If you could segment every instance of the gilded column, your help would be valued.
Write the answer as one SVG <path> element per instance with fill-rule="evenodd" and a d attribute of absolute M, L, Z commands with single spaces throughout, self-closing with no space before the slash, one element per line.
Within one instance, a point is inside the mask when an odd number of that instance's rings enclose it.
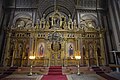
<path fill-rule="evenodd" d="M 67 33 L 65 36 L 65 43 L 64 47 L 65 45 L 64 51 L 65 49 L 65 58 L 63 62 L 65 67 L 67 65 L 67 61 L 66 60 L 69 55 L 68 56 L 68 52 L 67 39 Z"/>
<path fill-rule="evenodd" d="M 81 65 L 85 65 L 84 64 L 83 60 L 84 62 L 83 58 L 84 60 L 83 56 L 83 52 L 82 47 L 83 47 L 82 42 L 82 35 L 80 34 L 79 44 L 80 46 L 79 45 L 81 59 Z"/>
<path fill-rule="evenodd" d="M 11 33 L 8 33 L 7 31 L 6 42 L 6 46 L 5 51 L 4 55 L 5 53 L 4 59 L 4 63 L 3 61 L 4 66 L 8 66 L 7 65 L 10 57 L 9 56 L 10 51 L 9 53 L 10 42 L 10 39 Z M 8 59 L 8 61 L 5 60 Z"/>
<path fill-rule="evenodd" d="M 32 55 L 36 57 L 37 47 L 37 33 L 35 31 L 34 35 L 34 39 L 33 46 L 33 51 Z M 33 64 L 34 65 L 36 65 L 36 61 L 34 59 Z M 45 62 L 44 61 L 44 63 L 45 63 Z"/>
<path fill-rule="evenodd" d="M 99 60 L 98 55 L 96 50 L 95 52 L 96 56 L 96 61 L 98 67 L 100 65 L 99 62 L 98 58 Z"/>
<path fill-rule="evenodd" d="M 14 66 L 15 61 L 14 63 L 15 60 L 15 56 L 16 58 L 15 53 L 17 53 L 17 47 L 16 43 L 17 44 L 15 39 L 14 45 L 14 49 L 12 57 L 11 66 L 11 67 Z"/>
<path fill-rule="evenodd" d="M 75 39 L 75 51 L 79 50 L 78 49 L 77 44 L 78 46 L 78 41 L 76 37 Z"/>
<path fill-rule="evenodd" d="M 13 52 L 12 58 L 11 67 L 14 66 L 14 61 L 16 50 L 16 45 L 14 45 L 14 49 L 15 48 Z"/>
<path fill-rule="evenodd" d="M 86 57 L 87 55 L 87 62 L 89 68 L 90 66 L 90 60 L 89 53 L 89 49 L 88 42 L 86 42 L 85 44 L 86 50 L 86 55 L 87 53 Z M 86 41 L 86 40 L 85 39 L 85 41 Z"/>
<path fill-rule="evenodd" d="M 94 50 L 96 51 L 94 51 L 96 60 L 96 65 L 99 66 L 99 62 L 98 58 L 99 60 L 97 50 L 97 44 L 96 43 L 94 44 L 95 46 Z"/>
<path fill-rule="evenodd" d="M 31 55 L 33 55 L 35 47 L 34 45 L 35 43 L 35 39 L 34 34 L 35 33 L 31 34 L 32 38 L 32 50 L 30 54 Z"/>
<path fill-rule="evenodd" d="M 69 55 L 68 54 L 68 46 L 67 41 L 68 43 L 67 34 L 68 36 L 67 32 L 64 37 L 65 37 L 65 43 L 64 47 L 65 45 L 64 51 L 65 49 L 65 54 L 66 58 L 65 56 L 66 59 Z"/>
<path fill-rule="evenodd" d="M 104 48 L 103 37 L 104 39 L 103 34 L 104 33 L 100 33 L 100 39 L 101 51 L 102 61 L 102 65 L 106 65 L 105 53 Z"/>
<path fill-rule="evenodd" d="M 38 45 L 37 40 L 37 33 L 33 34 L 35 35 L 34 38 L 33 50 L 33 54 L 35 57 L 37 50 L 37 43 Z"/>

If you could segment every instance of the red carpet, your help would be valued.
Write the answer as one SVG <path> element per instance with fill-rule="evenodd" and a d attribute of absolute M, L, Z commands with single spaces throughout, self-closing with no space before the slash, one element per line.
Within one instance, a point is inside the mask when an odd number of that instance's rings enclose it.
<path fill-rule="evenodd" d="M 44 75 L 41 80 L 67 80 L 67 79 L 66 75 Z"/>
<path fill-rule="evenodd" d="M 48 75 L 62 75 L 62 67 L 60 66 L 51 66 L 49 69 Z"/>
<path fill-rule="evenodd" d="M 60 66 L 51 66 L 49 69 L 48 75 L 44 75 L 41 80 L 67 80 L 67 79 L 66 75 L 62 75 L 62 67 Z"/>

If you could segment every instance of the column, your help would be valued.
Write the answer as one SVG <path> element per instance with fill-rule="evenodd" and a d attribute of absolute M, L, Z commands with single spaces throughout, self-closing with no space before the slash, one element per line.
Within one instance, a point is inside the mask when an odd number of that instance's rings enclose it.
<path fill-rule="evenodd" d="M 113 42 L 112 43 L 114 44 L 113 47 L 116 47 L 118 51 L 120 49 L 120 45 L 119 47 L 120 41 L 119 33 L 120 29 L 120 23 L 118 22 L 120 22 L 118 10 L 116 7 L 116 5 L 115 0 L 113 1 L 114 0 L 110 0 L 108 1 L 109 5 L 109 10 L 110 24 L 109 22 L 110 26 L 111 28 L 112 26 L 111 30 L 112 28 L 113 36 L 112 34 L 113 40 L 112 38 Z"/>
<path fill-rule="evenodd" d="M 118 5 L 119 3 L 120 4 L 120 0 L 118 0 Z M 120 9 L 120 5 L 119 5 L 119 9 Z"/>
<path fill-rule="evenodd" d="M 6 37 L 6 42 L 7 40 L 5 48 L 5 52 L 4 55 L 5 53 L 3 65 L 6 66 L 7 66 L 6 58 L 10 57 L 9 56 L 10 51 L 9 53 L 10 41 L 10 39 L 11 33 L 5 33 L 7 34 Z"/>
<path fill-rule="evenodd" d="M 106 44 L 105 47 L 105 52 L 107 52 L 107 47 L 109 51 L 112 50 L 112 41 L 111 43 L 112 36 L 111 38 L 110 33 L 107 20 L 107 16 L 103 16 L 103 19 L 106 32 L 105 35 L 106 39 L 104 39 L 104 42 L 108 44 L 109 47 L 108 48 Z M 108 59 L 109 55 L 112 56 L 109 58 L 111 58 L 110 61 L 112 64 L 113 62 L 113 55 L 110 54 L 105 54 L 106 56 L 106 64 L 110 64 L 109 63 Z M 108 18 L 108 20 L 109 20 L 109 19 Z"/>
<path fill-rule="evenodd" d="M 0 58 L 0 63 L 2 66 L 4 53 L 2 53 L 4 48 L 2 47 L 4 47 L 3 44 L 5 43 L 2 43 L 4 38 L 4 32 L 2 28 L 3 28 L 3 25 L 2 25 L 4 21 L 4 14 L 2 6 L 3 4 L 3 0 L 0 0 L 0 26 L 1 24 L 0 29 L 0 53 L 1 51 Z"/>
<path fill-rule="evenodd" d="M 33 55 L 37 55 L 35 54 L 37 51 L 37 43 L 38 45 L 37 40 L 37 33 L 34 33 L 34 37 L 33 48 Z"/>
<path fill-rule="evenodd" d="M 96 57 L 95 55 L 96 59 L 96 65 L 99 66 L 100 64 L 99 63 L 99 59 L 97 51 L 97 44 L 95 44 L 95 53 Z"/>
<path fill-rule="evenodd" d="M 77 12 L 77 16 L 78 20 L 77 19 L 78 24 L 78 28 L 80 28 L 80 14 L 81 13 Z"/>
<path fill-rule="evenodd" d="M 3 0 L 0 0 L 0 18 L 1 16 L 0 21 L 0 26 L 2 23 L 3 15 L 3 11 L 2 7 L 3 3 Z M 1 25 L 0 27 L 2 27 Z"/>
<path fill-rule="evenodd" d="M 100 41 L 101 51 L 102 61 L 102 65 L 106 65 L 106 60 L 104 48 L 103 35 L 103 33 L 100 33 Z"/>
<path fill-rule="evenodd" d="M 77 43 L 77 38 L 75 38 L 75 49 L 73 50 L 77 51 L 78 50 Z"/>
<path fill-rule="evenodd" d="M 115 14 L 114 18 L 115 16 L 115 21 L 117 34 L 118 39 L 114 42 L 116 42 L 117 50 L 120 51 L 120 38 L 119 34 L 120 30 L 120 7 L 119 6 L 120 4 L 118 4 L 118 0 L 113 0 L 113 4 L 112 2 L 114 9 L 112 10 L 116 11 L 113 13 Z"/>
<path fill-rule="evenodd" d="M 87 44 L 89 43 L 87 41 L 85 45 L 87 57 L 88 62 L 87 60 L 88 64 L 88 67 L 90 67 L 90 61 L 89 52 L 89 48 Z"/>
<path fill-rule="evenodd" d="M 16 51 L 16 47 L 13 52 L 12 58 L 11 67 L 15 66 L 14 65 L 14 60 Z M 22 62 L 22 61 L 21 60 L 21 62 Z"/>
<path fill-rule="evenodd" d="M 93 50 L 94 54 L 94 58 L 95 64 L 97 66 L 99 66 L 98 63 L 98 57 L 96 49 L 97 46 L 95 42 L 97 40 L 93 38 L 94 39 L 93 43 L 94 41 L 93 46 L 94 44 L 94 52 Z"/>
<path fill-rule="evenodd" d="M 114 9 L 116 18 L 118 25 L 119 31 L 120 29 L 120 19 L 119 15 L 120 13 L 118 11 L 120 11 L 120 7 L 119 10 L 118 10 L 117 5 L 117 1 L 115 0 L 114 0 L 112 4 L 113 4 Z M 116 2 L 115 3 L 115 1 L 116 1 Z"/>
<path fill-rule="evenodd" d="M 84 63 L 83 60 L 84 62 L 83 56 L 83 52 L 82 47 L 83 49 L 82 39 L 82 35 L 80 33 L 79 45 L 81 46 L 79 46 L 81 58 L 81 65 L 84 65 Z"/>

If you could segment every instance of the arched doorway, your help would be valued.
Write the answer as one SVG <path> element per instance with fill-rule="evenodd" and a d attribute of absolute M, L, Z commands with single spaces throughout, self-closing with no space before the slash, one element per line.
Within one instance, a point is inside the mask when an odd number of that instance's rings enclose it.
<path fill-rule="evenodd" d="M 62 65 L 61 51 L 61 43 L 59 42 L 52 42 L 51 46 L 50 59 L 50 66 L 58 66 Z"/>

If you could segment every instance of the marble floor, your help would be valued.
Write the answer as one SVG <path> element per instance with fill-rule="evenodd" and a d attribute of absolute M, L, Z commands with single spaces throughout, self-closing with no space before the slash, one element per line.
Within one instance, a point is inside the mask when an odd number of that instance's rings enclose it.
<path fill-rule="evenodd" d="M 68 79 L 69 80 L 107 80 L 103 78 L 96 74 L 82 74 L 80 75 L 74 74 L 70 75 L 67 75 Z"/>
<path fill-rule="evenodd" d="M 68 80 L 108 80 L 96 74 L 83 74 L 79 75 L 75 74 L 71 74 L 67 75 Z M 28 76 L 28 74 L 14 74 L 10 75 L 3 79 L 0 79 L 1 80 L 41 80 L 41 79 L 43 75 L 33 74 L 32 76 Z M 119 77 L 120 73 L 116 72 L 112 72 L 110 73 L 106 73 L 109 75 L 118 79 L 119 80 L 120 80 L 120 75 Z"/>
<path fill-rule="evenodd" d="M 69 74 L 71 75 L 67 75 L 68 80 L 105 80 L 105 79 L 96 74 L 83 74 L 79 75 L 75 74 Z M 29 76 L 26 74 L 12 74 L 14 75 L 10 75 L 5 78 L 6 79 L 0 79 L 3 80 L 40 80 L 41 79 L 43 75 L 39 75 L 35 74 L 31 76 Z"/>
<path fill-rule="evenodd" d="M 40 75 L 34 74 L 31 76 L 30 76 L 27 74 L 13 74 L 11 75 L 10 75 L 4 78 L 0 79 L 1 80 L 40 80 L 41 79 L 43 75 Z"/>
<path fill-rule="evenodd" d="M 115 78 L 119 80 L 120 80 L 120 72 L 112 72 L 110 73 L 106 73 L 106 74 Z"/>

